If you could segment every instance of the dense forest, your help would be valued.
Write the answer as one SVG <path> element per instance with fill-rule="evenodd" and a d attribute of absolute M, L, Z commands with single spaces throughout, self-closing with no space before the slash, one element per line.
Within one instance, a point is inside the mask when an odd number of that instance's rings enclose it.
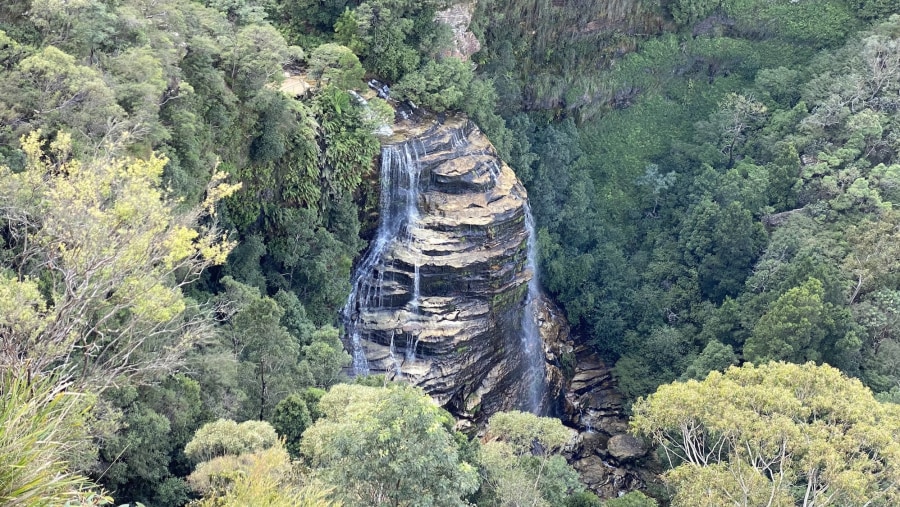
<path fill-rule="evenodd" d="M 422 0 L 18 0 L 0 4 L 0 502 L 10 505 L 282 506 L 461 505 L 507 506 L 900 505 L 900 264 L 900 94 L 900 7 L 895 0 Z M 478 438 L 455 431 L 454 418 L 417 389 L 378 376 L 349 379 L 338 314 L 350 291 L 351 271 L 377 224 L 379 132 L 395 115 L 385 99 L 356 100 L 370 77 L 391 84 L 391 95 L 437 114 L 463 112 L 476 122 L 526 186 L 538 230 L 541 281 L 578 336 L 609 362 L 632 415 L 631 431 L 653 445 L 665 486 L 603 500 L 588 492 L 562 454 L 571 434 L 558 419 L 513 411 L 494 414 Z M 447 55 L 454 33 L 434 15 L 460 2 L 474 14 L 469 27 L 482 46 L 468 61 Z M 311 85 L 301 94 L 282 93 L 284 77 L 303 73 Z"/>

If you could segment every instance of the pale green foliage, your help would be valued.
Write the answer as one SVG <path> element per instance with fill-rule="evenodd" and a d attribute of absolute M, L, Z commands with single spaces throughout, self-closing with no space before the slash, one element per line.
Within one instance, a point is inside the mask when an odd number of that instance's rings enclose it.
<path fill-rule="evenodd" d="M 207 5 L 218 10 L 224 14 L 230 19 L 234 19 L 236 23 L 240 25 L 249 24 L 262 24 L 266 17 L 265 6 L 265 2 L 254 0 L 207 0 Z"/>
<path fill-rule="evenodd" d="M 391 105 L 386 100 L 376 97 L 369 99 L 365 113 L 363 116 L 363 120 L 376 135 L 385 131 L 384 127 L 390 127 L 394 122 L 395 111 Z"/>
<path fill-rule="evenodd" d="M 186 446 L 184 451 L 186 456 L 196 462 L 208 461 L 216 457 L 230 455 L 236 456 L 246 453 L 251 453 L 271 448 L 280 445 L 275 429 L 268 423 L 263 421 L 247 421 L 239 424 L 231 420 L 220 420 L 203 425 L 195 434 L 193 438 Z"/>
<path fill-rule="evenodd" d="M 11 72 L 4 72 L 0 77 L 0 119 L 6 125 L 16 125 L 13 136 L 23 135 L 29 131 L 40 128 L 52 132 L 63 129 L 76 133 L 78 143 L 96 142 L 118 130 L 126 112 L 116 103 L 114 94 L 97 70 L 77 63 L 74 57 L 53 46 L 48 46 L 21 61 Z M 11 135 L 7 140 L 14 141 Z"/>
<path fill-rule="evenodd" d="M 635 403 L 631 429 L 661 445 L 673 468 L 663 476 L 675 490 L 673 506 L 763 505 L 846 506 L 891 506 L 900 503 L 900 406 L 876 402 L 871 392 L 858 381 L 827 365 L 771 363 L 759 367 L 749 364 L 710 374 L 704 381 L 678 382 L 660 387 L 656 393 Z"/>
<path fill-rule="evenodd" d="M 85 478 L 73 473 L 66 460 L 73 451 L 89 439 L 85 426 L 85 411 L 90 408 L 92 397 L 67 391 L 68 385 L 55 383 L 48 378 L 27 382 L 23 376 L 5 370 L 0 376 L 0 503 L 6 506 L 40 507 L 58 505 L 68 502 L 78 506 L 89 497 L 92 484 Z"/>
<path fill-rule="evenodd" d="M 304 359 L 300 362 L 299 369 L 311 386 L 323 388 L 328 388 L 342 380 L 344 376 L 342 370 L 350 364 L 352 360 L 351 356 L 345 351 L 341 342 L 339 330 L 331 326 L 326 326 L 315 331 L 312 338 L 312 343 L 303 347 L 302 350 Z"/>
<path fill-rule="evenodd" d="M 679 466 L 666 475 L 666 480 L 679 490 L 672 502 L 673 507 L 715 507 L 726 505 L 789 507 L 796 505 L 793 498 L 788 490 L 778 488 L 773 490 L 771 481 L 759 470 L 741 461 L 734 463 L 714 463 L 704 467 L 692 464 Z"/>
<path fill-rule="evenodd" d="M 547 452 L 552 453 L 558 452 L 570 439 L 572 434 L 557 418 L 539 417 L 526 412 L 513 411 L 497 413 L 489 419 L 488 438 L 498 438 L 512 446 L 514 452 L 518 455 L 531 453 L 533 447 L 536 443 Z"/>
<path fill-rule="evenodd" d="M 5 276 L 0 272 L 0 342 L 3 350 L 10 350 L 25 345 L 35 345 L 45 327 L 48 323 L 48 317 L 46 313 L 46 303 L 41 294 L 37 283 L 28 278 L 18 281 L 14 278 Z"/>
<path fill-rule="evenodd" d="M 298 48 L 289 47 L 280 33 L 271 25 L 251 25 L 239 29 L 232 37 L 223 38 L 221 42 L 224 47 L 223 54 L 226 58 L 227 72 L 226 79 L 238 95 L 244 97 L 251 97 L 267 83 L 278 82 L 283 78 L 282 67 L 293 57 L 299 56 Z"/>
<path fill-rule="evenodd" d="M 642 491 L 632 491 L 622 496 L 609 500 L 603 503 L 603 507 L 657 507 L 658 505 L 657 501 L 647 496 Z"/>
<path fill-rule="evenodd" d="M 521 505 L 544 506 L 558 505 L 572 493 L 581 491 L 584 487 L 579 483 L 577 474 L 559 453 L 571 437 L 571 433 L 558 419 L 535 416 L 529 413 L 514 411 L 495 414 L 489 421 L 484 443 L 479 452 L 479 461 L 483 469 L 484 479 L 483 492 L 499 506 L 510 507 Z"/>
<path fill-rule="evenodd" d="M 864 351 L 867 362 L 862 374 L 863 380 L 875 391 L 890 391 L 892 388 L 900 393 L 900 341 L 900 292 L 889 290 L 879 290 L 853 307 L 855 320 L 863 327 L 867 346 Z"/>
<path fill-rule="evenodd" d="M 233 456 L 223 456 L 200 464 L 188 479 L 194 489 L 204 494 L 204 499 L 188 504 L 194 507 L 330 507 L 339 505 L 326 499 L 328 490 L 316 485 L 301 486 L 297 475 L 294 471 L 287 452 L 280 445 L 265 450 Z"/>
<path fill-rule="evenodd" d="M 451 417 L 420 390 L 404 385 L 394 385 L 384 388 L 339 384 L 322 397 L 318 406 L 324 416 L 302 434 L 301 450 L 314 470 L 312 475 L 334 489 L 333 496 L 350 506 L 396 505 L 401 506 L 465 506 L 463 498 L 478 488 L 478 474 L 472 465 L 460 460 L 457 444 L 450 430 Z"/>
<path fill-rule="evenodd" d="M 159 139 L 162 134 L 158 119 L 160 98 L 165 93 L 167 85 L 163 63 L 150 47 L 130 48 L 105 60 L 104 65 L 113 84 L 112 88 L 118 103 L 128 115 L 130 141 L 134 142 L 148 137 L 151 141 Z"/>
<path fill-rule="evenodd" d="M 192 281 L 205 267 L 222 262 L 233 245 L 222 237 L 215 223 L 215 203 L 237 187 L 221 184 L 222 174 L 213 179 L 201 208 L 179 216 L 159 186 L 165 159 L 153 156 L 146 159 L 101 159 L 78 162 L 71 159 L 71 138 L 60 133 L 44 153 L 39 131 L 21 139 L 27 162 L 25 170 L 17 173 L 0 166 L 0 216 L 7 225 L 9 247 L 15 252 L 5 266 L 17 272 L 16 278 L 1 281 L 4 304 L 19 307 L 0 319 L 4 344 L 0 361 L 6 368 L 21 363 L 33 374 L 52 369 L 60 373 L 77 375 L 82 382 L 104 385 L 117 381 L 117 376 L 147 374 L 170 369 L 189 343 L 203 333 L 209 321 L 202 314 L 192 321 L 185 314 L 188 303 L 179 288 Z M 201 217 L 207 222 L 202 228 L 196 225 Z M 40 295 L 34 280 L 41 278 Z"/>
<path fill-rule="evenodd" d="M 277 479 L 291 474 L 291 468 L 290 460 L 283 448 L 279 446 L 275 446 L 262 450 L 249 451 L 239 454 L 228 454 L 214 457 L 206 461 L 199 463 L 188 479 L 190 485 L 193 490 L 204 495 L 212 493 L 238 478 L 241 474 L 254 466 L 262 464 L 267 467 L 266 473 L 272 478 Z"/>
<path fill-rule="evenodd" d="M 847 236 L 854 238 L 843 264 L 844 269 L 854 277 L 855 286 L 850 297 L 850 304 L 880 285 L 896 286 L 897 279 L 894 264 L 900 253 L 900 213 L 890 210 L 879 214 L 875 220 L 869 219 L 850 225 L 846 231 Z"/>
<path fill-rule="evenodd" d="M 766 116 L 768 111 L 765 105 L 750 97 L 735 93 L 729 93 L 719 104 L 718 110 L 711 114 L 708 120 L 697 124 L 697 129 L 700 136 L 705 136 L 716 145 L 727 158 L 726 166 L 730 169 L 735 163 L 738 149 L 747 139 L 749 131 L 759 127 Z"/>

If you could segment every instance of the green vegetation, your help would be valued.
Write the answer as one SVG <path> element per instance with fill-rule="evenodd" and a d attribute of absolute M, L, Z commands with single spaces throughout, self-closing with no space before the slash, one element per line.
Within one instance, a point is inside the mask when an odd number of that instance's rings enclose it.
<path fill-rule="evenodd" d="M 4 371 L 0 379 L 0 420 L 4 421 L 0 429 L 0 498 L 6 506 L 41 506 L 58 505 L 69 502 L 69 505 L 93 505 L 102 498 L 90 492 L 92 484 L 84 477 L 72 472 L 67 461 L 79 455 L 86 455 L 83 420 L 91 401 L 88 396 L 66 391 L 69 385 L 56 383 L 50 378 L 27 382 L 21 372 Z"/>
<path fill-rule="evenodd" d="M 337 385 L 322 397 L 318 405 L 323 417 L 304 432 L 300 450 L 308 462 L 316 471 L 314 476 L 333 488 L 337 498 L 346 506 L 390 505 L 464 505 L 463 498 L 478 488 L 478 475 L 474 466 L 460 459 L 457 442 L 451 430 L 453 419 L 420 391 L 404 385 L 394 385 L 387 388 L 376 388 L 359 385 Z"/>
<path fill-rule="evenodd" d="M 568 497 L 583 492 L 583 486 L 579 483 L 577 474 L 559 453 L 572 436 L 559 420 L 548 418 L 540 418 L 528 413 L 510 412 L 494 414 L 490 419 L 485 437 L 487 441 L 481 446 L 479 460 L 483 465 L 484 482 L 478 505 L 518 505 L 529 504 L 537 506 L 563 505 Z M 542 452 L 537 454 L 532 452 L 534 446 L 541 448 Z"/>
<path fill-rule="evenodd" d="M 664 478 L 675 490 L 672 506 L 725 505 L 737 499 L 748 505 L 895 505 L 900 499 L 897 481 L 900 476 L 900 406 L 892 403 L 879 403 L 858 380 L 848 378 L 832 367 L 771 362 L 758 368 L 749 363 L 740 368 L 732 367 L 723 374 L 714 372 L 702 382 L 692 381 L 664 386 L 634 407 L 633 429 L 660 444 L 672 467 Z"/>
<path fill-rule="evenodd" d="M 636 492 L 604 502 L 586 491 L 560 453 L 569 436 L 559 421 L 520 413 L 494 414 L 481 441 L 457 434 L 450 416 L 417 390 L 375 378 L 344 385 L 349 356 L 341 346 L 338 313 L 347 296 L 351 269 L 375 223 L 377 132 L 393 118 L 386 100 L 357 101 L 369 77 L 389 83 L 393 100 L 408 100 L 435 113 L 463 111 L 478 123 L 526 185 L 539 230 L 541 279 L 576 330 L 609 362 L 634 412 L 633 429 L 656 442 L 668 461 L 672 505 L 722 505 L 728 497 L 786 505 L 891 505 L 898 503 L 897 403 L 900 399 L 900 212 L 900 100 L 900 21 L 894 0 L 608 0 L 478 2 L 471 28 L 483 44 L 470 63 L 444 56 L 452 31 L 434 18 L 453 1 L 172 0 L 32 0 L 0 4 L 0 462 L 0 501 L 12 505 L 137 503 L 153 506 L 334 505 L 656 505 L 656 501 Z M 285 70 L 304 83 L 283 94 Z"/>
<path fill-rule="evenodd" d="M 897 162 L 894 90 L 900 85 L 896 69 L 897 17 L 875 22 L 844 1 L 816 3 L 816 15 L 808 15 L 813 2 L 669 2 L 677 32 L 636 41 L 633 51 L 594 75 L 608 90 L 591 101 L 563 107 L 535 92 L 540 77 L 515 78 L 530 53 L 506 54 L 502 40 L 489 45 L 479 56 L 501 95 L 497 106 L 518 143 L 511 151 L 511 161 L 528 188 L 540 231 L 543 282 L 563 305 L 571 323 L 612 361 L 624 393 L 634 399 L 678 378 L 699 378 L 742 360 L 825 361 L 860 379 L 877 392 L 890 390 L 897 378 L 884 367 L 893 363 L 894 338 L 879 339 L 871 309 L 888 323 L 892 310 L 880 303 L 897 289 L 890 245 L 895 217 L 891 169 Z M 519 78 L 519 98 L 504 98 L 500 82 Z M 763 31 L 753 20 L 775 20 Z"/>

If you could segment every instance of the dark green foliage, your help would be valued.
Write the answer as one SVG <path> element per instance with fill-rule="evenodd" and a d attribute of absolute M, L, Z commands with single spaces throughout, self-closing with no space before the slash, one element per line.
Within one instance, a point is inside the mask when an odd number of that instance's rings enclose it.
<path fill-rule="evenodd" d="M 266 255 L 267 251 L 266 246 L 261 235 L 254 234 L 249 236 L 235 247 L 230 256 L 228 264 L 225 269 L 226 274 L 233 277 L 238 281 L 242 283 L 257 288 L 261 291 L 265 291 L 267 287 L 267 283 L 260 266 L 261 259 Z"/>
<path fill-rule="evenodd" d="M 673 18 L 676 22 L 683 25 L 690 24 L 705 18 L 711 14 L 723 4 L 723 0 L 676 0 L 668 3 L 667 7 Z"/>
<path fill-rule="evenodd" d="M 269 255 L 262 261 L 269 285 L 273 290 L 292 290 L 298 295 L 313 323 L 320 325 L 333 322 L 337 312 L 349 294 L 349 280 L 352 257 L 358 250 L 358 244 L 346 245 L 337 240 L 325 227 L 320 216 L 312 210 L 294 208 L 279 210 L 264 223 L 268 232 Z"/>
<path fill-rule="evenodd" d="M 434 21 L 434 14 L 445 2 L 441 0 L 412 1 L 408 0 L 371 0 L 360 3 L 355 9 L 345 11 L 335 24 L 337 40 L 358 54 L 367 70 L 392 83 L 420 67 L 423 57 L 431 58 L 449 41 L 449 28 Z"/>
<path fill-rule="evenodd" d="M 227 214 L 244 240 L 233 252 L 226 272 L 245 283 L 251 284 L 272 295 L 280 291 L 293 291 L 308 317 L 317 325 L 332 323 L 349 290 L 348 281 L 352 260 L 362 246 L 358 237 L 359 223 L 352 197 L 379 150 L 379 145 L 362 120 L 362 109 L 347 93 L 327 85 L 313 100 L 309 107 L 275 92 L 262 90 L 250 105 L 258 111 L 257 134 L 249 146 L 250 163 L 235 172 L 245 187 L 227 202 Z"/>
<path fill-rule="evenodd" d="M 703 349 L 701 353 L 689 364 L 681 378 L 688 379 L 703 379 L 710 371 L 723 371 L 732 365 L 737 364 L 738 360 L 733 348 L 729 345 L 713 340 L 708 343 Z"/>
<path fill-rule="evenodd" d="M 349 48 L 336 44 L 330 43 L 318 46 L 311 54 L 309 60 L 309 74 L 323 86 L 331 85 L 343 90 L 350 89 L 357 89 L 363 86 L 362 80 L 365 72 L 357 57 Z"/>
<path fill-rule="evenodd" d="M 896 13 L 896 4 L 890 0 L 857 0 L 850 2 L 851 7 L 857 8 L 856 15 L 865 19 L 875 19 Z"/>
<path fill-rule="evenodd" d="M 327 86 L 316 98 L 313 107 L 321 127 L 321 138 L 324 149 L 323 177 L 325 181 L 325 185 L 333 196 L 338 196 L 355 191 L 361 182 L 363 174 L 371 169 L 373 157 L 380 151 L 379 144 L 372 134 L 366 130 L 366 124 L 361 120 L 362 111 L 349 94 L 332 86 Z"/>
<path fill-rule="evenodd" d="M 394 92 L 403 98 L 411 100 L 418 105 L 439 112 L 449 109 L 459 109 L 467 95 L 473 78 L 473 71 L 470 65 L 455 58 L 446 58 L 439 61 L 430 61 L 420 70 L 406 74 L 397 84 L 394 88 Z"/>
<path fill-rule="evenodd" d="M 319 401 L 326 392 L 322 389 L 311 387 L 303 391 L 292 394 L 280 401 L 275 408 L 271 421 L 279 436 L 284 439 L 286 449 L 294 459 L 300 459 L 300 442 L 303 432 L 323 415 L 319 409 Z"/>
<path fill-rule="evenodd" d="M 223 205 L 222 220 L 238 242 L 226 266 L 209 270 L 187 290 L 199 304 L 192 315 L 214 312 L 220 323 L 201 334 L 183 370 L 105 392 L 97 405 L 109 422 L 93 422 L 100 462 L 82 465 L 122 502 L 180 506 L 191 499 L 184 478 L 192 469 L 182 450 L 197 427 L 209 420 L 269 418 L 296 458 L 303 433 L 322 415 L 318 400 L 339 381 L 349 360 L 334 324 L 346 298 L 352 263 L 364 246 L 359 231 L 372 226 L 378 147 L 372 120 L 346 89 L 362 88 L 365 72 L 392 85 L 393 94 L 436 112 L 462 110 L 478 123 L 526 185 L 539 230 L 541 279 L 577 331 L 610 361 L 623 392 L 632 399 L 676 379 L 698 379 L 743 361 L 826 361 L 860 378 L 886 401 L 900 400 L 899 271 L 900 127 L 897 118 L 899 23 L 894 0 L 673 0 L 668 2 L 548 1 L 478 2 L 472 28 L 484 44 L 471 63 L 440 57 L 451 33 L 433 18 L 448 2 L 399 0 L 212 0 L 205 2 L 86 1 L 76 2 L 4 2 L 0 9 L 0 162 L 19 172 L 26 163 L 18 138 L 40 127 L 44 146 L 72 133 L 75 155 L 166 155 L 165 184 L 186 209 L 201 201 L 211 174 L 218 168 L 244 187 Z M 418 432 L 424 414 L 440 431 L 440 442 L 410 455 L 403 479 L 421 477 L 416 458 L 454 473 L 458 484 L 440 494 L 453 499 L 475 487 L 472 469 L 480 447 L 446 431 L 450 420 L 407 390 L 369 396 L 390 402 L 368 410 L 372 426 L 350 428 L 374 442 L 399 419 Z M 544 478 L 540 495 L 555 505 L 654 505 L 639 492 L 601 503 L 589 494 L 568 495 L 579 488 L 561 458 L 544 461 L 522 452 L 519 472 Z M 317 86 L 300 101 L 277 91 L 285 68 L 296 71 L 304 60 Z M 357 461 L 349 469 L 395 485 L 387 464 L 360 471 Z M 421 483 L 404 483 L 404 495 L 419 495 Z M 321 453 L 337 470 L 344 454 Z M 375 376 L 356 383 L 381 387 L 386 380 Z M 1 227 L 0 245 L 15 244 Z M 448 467 L 448 449 L 460 458 Z M 348 450 L 359 443 L 335 439 Z M 347 407 L 325 407 L 335 415 Z"/>
<path fill-rule="evenodd" d="M 221 297 L 228 316 L 222 332 L 226 344 L 230 346 L 235 359 L 239 361 L 242 380 L 241 388 L 248 396 L 247 403 L 242 411 L 243 418 L 257 418 L 261 420 L 269 417 L 279 399 L 287 394 L 296 380 L 296 366 L 299 360 L 300 348 L 295 337 L 281 324 L 285 312 L 273 298 L 261 296 L 257 289 L 239 283 L 227 277 L 222 281 L 226 290 Z"/>
<path fill-rule="evenodd" d="M 797 4 L 785 2 L 670 2 L 668 9 L 686 8 L 683 23 L 698 24 L 693 37 L 666 35 L 644 41 L 611 70 L 598 72 L 612 87 L 612 95 L 599 95 L 609 108 L 597 111 L 581 101 L 575 120 L 549 122 L 537 113 L 506 118 L 518 138 L 511 158 L 527 187 L 539 228 L 543 283 L 564 306 L 570 321 L 615 363 L 620 386 L 630 397 L 652 392 L 659 383 L 681 378 L 697 378 L 741 361 L 775 358 L 829 362 L 856 376 L 868 370 L 872 385 L 885 390 L 895 358 L 893 339 L 873 344 L 874 328 L 862 329 L 860 319 L 869 314 L 869 291 L 899 287 L 891 271 L 894 215 L 886 201 L 897 201 L 891 164 L 897 164 L 894 124 L 884 113 L 884 99 L 861 99 L 852 107 L 852 88 L 880 98 L 899 84 L 875 69 L 885 55 L 896 55 L 896 19 L 848 41 L 857 23 L 843 1 Z M 523 80 L 514 80 L 517 57 L 534 66 L 540 59 L 528 54 L 496 24 L 491 24 L 483 67 L 493 77 L 500 103 L 513 112 L 522 106 Z M 525 106 L 555 108 L 550 89 L 542 106 L 533 97 Z M 814 277 L 822 286 L 802 297 L 804 284 Z M 814 50 L 847 42 L 846 46 L 813 58 Z M 581 99 L 571 89 L 559 95 L 573 105 Z M 533 90 L 543 83 L 541 76 L 530 75 L 527 86 Z M 589 114 L 603 113 L 602 121 L 588 121 Z M 889 321 L 890 309 L 874 311 Z"/>
<path fill-rule="evenodd" d="M 754 327 L 752 335 L 745 344 L 744 354 L 747 359 L 756 363 L 763 363 L 772 360 L 786 360 L 799 363 L 821 359 L 820 352 L 823 347 L 822 341 L 830 328 L 834 323 L 831 318 L 829 306 L 823 301 L 824 290 L 820 281 L 811 277 L 807 282 L 788 291 L 772 304 Z"/>
<path fill-rule="evenodd" d="M 116 390 L 109 395 L 110 402 L 121 414 L 123 429 L 105 439 L 99 453 L 100 460 L 96 468 L 97 482 L 110 489 L 119 502 L 141 501 L 147 505 L 182 505 L 187 502 L 189 489 L 183 478 L 190 470 L 190 465 L 181 450 L 204 420 L 200 396 L 200 384 L 186 377 L 178 375 L 166 379 L 161 385 Z"/>
<path fill-rule="evenodd" d="M 727 296 L 733 297 L 740 293 L 750 269 L 763 249 L 766 239 L 762 225 L 755 221 L 750 213 L 737 202 L 733 202 L 724 209 L 709 201 L 704 201 L 689 216 L 687 221 L 689 229 L 684 232 L 683 240 L 686 251 L 693 255 L 693 258 L 686 259 L 689 265 L 695 265 L 698 273 L 699 288 L 703 297 L 720 303 Z"/>
<path fill-rule="evenodd" d="M 357 2 L 353 0 L 281 0 L 269 4 L 273 20 L 289 40 L 299 42 L 314 42 L 318 38 L 326 37 L 332 32 L 336 22 L 345 9 L 354 6 Z M 306 43 L 301 46 L 308 47 Z"/>
<path fill-rule="evenodd" d="M 285 447 L 294 459 L 300 459 L 300 439 L 303 433 L 313 422 L 309 409 L 303 397 L 297 394 L 292 394 L 279 402 L 275 408 L 271 422 L 280 437 L 284 439 Z"/>
<path fill-rule="evenodd" d="M 619 382 L 619 387 L 627 397 L 636 398 L 653 392 L 658 385 L 670 382 L 680 377 L 694 360 L 691 356 L 694 349 L 690 334 L 691 329 L 679 329 L 672 327 L 661 327 L 653 330 L 649 335 L 640 335 L 633 333 L 627 335 L 624 346 L 627 351 L 616 363 L 614 372 Z"/>
<path fill-rule="evenodd" d="M 581 492 L 574 495 L 571 495 L 565 500 L 564 507 L 603 507 L 603 504 L 597 496 L 589 492 Z"/>
<path fill-rule="evenodd" d="M 309 345 L 314 339 L 315 327 L 307 317 L 305 309 L 296 294 L 290 291 L 280 290 L 275 295 L 273 299 L 277 302 L 284 312 L 280 323 L 294 338 L 301 346 Z"/>
<path fill-rule="evenodd" d="M 865 339 L 864 366 L 861 376 L 874 391 L 890 391 L 900 384 L 900 370 L 897 365 L 900 360 L 900 338 L 897 334 L 898 327 L 896 321 L 900 317 L 898 304 L 900 295 L 897 291 L 882 289 L 857 305 L 853 309 L 855 319 L 862 326 Z"/>

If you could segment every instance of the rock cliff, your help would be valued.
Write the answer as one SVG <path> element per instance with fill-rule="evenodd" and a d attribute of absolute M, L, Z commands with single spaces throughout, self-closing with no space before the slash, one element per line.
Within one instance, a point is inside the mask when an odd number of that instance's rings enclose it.
<path fill-rule="evenodd" d="M 435 21 L 443 23 L 450 27 L 452 34 L 451 46 L 442 53 L 442 57 L 451 57 L 458 58 L 464 61 L 468 61 L 470 57 L 481 49 L 480 41 L 469 28 L 471 23 L 475 8 L 475 0 L 453 4 L 445 10 L 436 13 Z"/>
<path fill-rule="evenodd" d="M 378 233 L 356 271 L 352 294 L 344 310 L 348 347 L 353 354 L 356 373 L 384 374 L 416 384 L 457 415 L 479 420 L 497 411 L 518 408 L 532 411 L 530 404 L 543 404 L 544 361 L 540 343 L 529 345 L 523 317 L 533 270 L 529 267 L 527 195 L 512 170 L 501 161 L 492 146 L 474 124 L 462 118 L 455 118 L 405 132 L 398 126 L 400 141 L 383 147 L 381 173 L 381 214 Z"/>
<path fill-rule="evenodd" d="M 475 429 L 496 411 L 518 409 L 558 416 L 574 431 L 567 455 L 588 487 L 607 499 L 656 479 L 644 467 L 644 444 L 627 435 L 627 420 L 609 368 L 588 347 L 573 340 L 564 316 L 552 301 L 542 295 L 536 282 L 534 233 L 524 187 L 475 125 L 459 116 L 442 122 L 406 121 L 395 126 L 396 136 L 383 147 L 380 177 L 380 218 L 377 232 L 355 272 L 352 293 L 344 309 L 345 343 L 353 355 L 356 374 L 381 374 L 420 386 L 461 420 L 460 428 Z"/>

